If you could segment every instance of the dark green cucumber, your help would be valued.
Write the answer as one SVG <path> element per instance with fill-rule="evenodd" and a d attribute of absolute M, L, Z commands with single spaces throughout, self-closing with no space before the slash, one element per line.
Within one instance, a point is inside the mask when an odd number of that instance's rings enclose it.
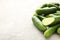
<path fill-rule="evenodd" d="M 50 7 L 55 7 L 55 5 L 53 4 L 45 3 L 47 4 L 43 4 L 41 7 L 41 8 Z"/>
<path fill-rule="evenodd" d="M 57 33 L 60 34 L 60 27 L 57 29 Z"/>
<path fill-rule="evenodd" d="M 40 7 L 42 8 L 47 7 L 54 7 L 58 8 L 58 7 L 60 4 L 56 3 L 46 3 L 48 4 L 44 4 Z"/>
<path fill-rule="evenodd" d="M 47 27 L 43 25 L 41 21 L 40 21 L 38 17 L 34 16 L 33 15 L 32 20 L 34 24 L 39 30 L 44 31 L 48 28 Z"/>
<path fill-rule="evenodd" d="M 44 36 L 47 38 L 51 36 L 56 30 L 59 26 L 60 28 L 60 24 L 53 26 L 48 29 L 44 32 Z"/>
<path fill-rule="evenodd" d="M 38 15 L 47 14 L 56 13 L 57 10 L 56 7 L 51 7 L 49 8 L 45 8 L 37 9 L 36 12 Z"/>
<path fill-rule="evenodd" d="M 36 16 L 42 21 L 45 17 L 41 15 Z"/>
<path fill-rule="evenodd" d="M 43 19 L 42 22 L 44 25 L 53 26 L 60 23 L 60 16 L 53 16 L 55 17 L 51 17 Z"/>

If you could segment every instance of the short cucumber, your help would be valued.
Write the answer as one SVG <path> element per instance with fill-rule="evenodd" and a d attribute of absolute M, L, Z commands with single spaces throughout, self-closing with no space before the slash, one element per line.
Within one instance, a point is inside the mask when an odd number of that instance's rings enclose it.
<path fill-rule="evenodd" d="M 41 21 L 40 21 L 38 17 L 34 16 L 33 15 L 32 20 L 34 24 L 39 30 L 44 31 L 48 28 L 47 27 L 43 25 Z"/>
<path fill-rule="evenodd" d="M 57 33 L 60 34 L 60 27 L 57 29 Z"/>
<path fill-rule="evenodd" d="M 57 10 L 56 7 L 51 7 L 49 8 L 41 8 L 36 10 L 36 12 L 38 15 L 47 14 L 56 13 Z"/>
<path fill-rule="evenodd" d="M 55 17 L 51 17 L 43 19 L 42 22 L 44 25 L 53 26 L 59 23 L 60 23 L 60 16 L 53 16 Z"/>
<path fill-rule="evenodd" d="M 59 26 L 60 28 L 60 24 L 53 26 L 48 29 L 44 32 L 44 36 L 47 38 L 51 36 L 56 30 Z"/>

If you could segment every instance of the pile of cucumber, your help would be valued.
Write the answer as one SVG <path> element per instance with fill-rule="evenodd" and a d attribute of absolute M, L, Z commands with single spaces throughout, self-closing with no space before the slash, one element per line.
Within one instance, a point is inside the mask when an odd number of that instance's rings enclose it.
<path fill-rule="evenodd" d="M 35 13 L 32 18 L 33 23 L 36 27 L 37 28 L 43 32 L 44 36 L 44 37 L 48 38 L 49 37 L 53 34 L 57 32 L 57 34 L 60 34 L 60 4 L 58 3 L 45 3 L 47 4 L 43 4 L 40 8 L 35 11 Z"/>

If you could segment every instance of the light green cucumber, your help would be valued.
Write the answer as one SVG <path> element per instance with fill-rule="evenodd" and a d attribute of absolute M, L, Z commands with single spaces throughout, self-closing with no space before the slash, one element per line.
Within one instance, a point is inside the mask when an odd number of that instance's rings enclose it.
<path fill-rule="evenodd" d="M 53 26 L 48 29 L 44 32 L 44 35 L 47 39 L 49 37 L 54 33 L 55 33 L 56 30 L 59 26 L 60 28 L 60 24 Z"/>
<path fill-rule="evenodd" d="M 57 33 L 60 34 L 60 27 L 57 29 Z"/>
<path fill-rule="evenodd" d="M 34 16 L 33 15 L 32 20 L 34 24 L 39 30 L 44 31 L 48 28 L 47 27 L 43 25 L 41 21 L 40 21 L 38 17 Z"/>

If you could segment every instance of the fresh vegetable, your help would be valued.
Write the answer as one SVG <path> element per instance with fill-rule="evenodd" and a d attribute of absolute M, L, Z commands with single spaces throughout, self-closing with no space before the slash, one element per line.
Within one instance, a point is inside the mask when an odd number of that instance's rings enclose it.
<path fill-rule="evenodd" d="M 53 7 L 49 8 L 45 8 L 37 9 L 36 12 L 38 15 L 45 14 L 57 13 L 55 12 L 57 11 L 56 7 Z"/>
<path fill-rule="evenodd" d="M 60 11 L 56 11 L 58 12 L 53 14 L 57 15 L 55 16 L 60 16 Z"/>
<path fill-rule="evenodd" d="M 50 3 L 58 6 L 60 6 L 60 4 L 58 3 Z"/>
<path fill-rule="evenodd" d="M 60 4 L 59 3 L 46 3 L 48 4 L 44 4 L 41 8 L 48 7 L 57 7 L 55 8 L 59 9 L 59 7 Z"/>
<path fill-rule="evenodd" d="M 57 33 L 60 34 L 60 27 L 57 29 Z"/>
<path fill-rule="evenodd" d="M 60 24 L 53 26 L 48 29 L 44 32 L 44 36 L 47 38 L 51 36 L 56 30 L 59 26 L 60 28 Z"/>
<path fill-rule="evenodd" d="M 42 21 L 45 17 L 41 15 L 36 16 Z"/>
<path fill-rule="evenodd" d="M 48 28 L 42 24 L 42 22 L 37 18 L 39 17 L 33 16 L 32 19 L 33 22 L 36 27 L 40 30 L 44 31 Z"/>
<path fill-rule="evenodd" d="M 51 17 L 43 19 L 42 22 L 45 26 L 46 25 L 52 26 L 58 24 L 56 23 L 60 23 L 60 16 L 53 16 L 55 17 Z"/>
<path fill-rule="evenodd" d="M 50 14 L 46 16 L 47 18 L 51 17 L 55 17 L 57 15 L 53 14 Z"/>
<path fill-rule="evenodd" d="M 51 17 L 60 16 L 60 11 L 55 12 L 57 13 L 47 15 L 46 17 Z"/>
<path fill-rule="evenodd" d="M 44 37 L 48 38 L 49 37 L 56 32 L 60 35 L 60 4 L 58 3 L 46 3 L 48 4 L 43 4 L 40 8 L 35 11 L 35 13 L 32 18 L 33 23 L 36 27 L 37 28 L 42 31 L 43 31 L 44 35 Z"/>

